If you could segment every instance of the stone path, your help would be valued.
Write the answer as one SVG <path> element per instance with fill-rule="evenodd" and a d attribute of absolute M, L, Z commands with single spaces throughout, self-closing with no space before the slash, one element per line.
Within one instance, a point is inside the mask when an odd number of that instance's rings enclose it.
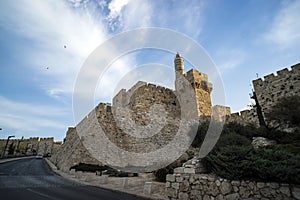
<path fill-rule="evenodd" d="M 94 173 L 90 173 L 76 172 L 73 170 L 68 173 L 58 170 L 55 165 L 51 163 L 48 159 L 45 159 L 54 172 L 65 178 L 69 179 L 73 181 L 85 184 L 99 187 L 111 190 L 119 191 L 151 199 L 163 200 L 167 199 L 165 191 L 165 183 L 153 181 L 153 177 L 146 176 L 132 177 L 108 177 L 107 175 L 99 176 Z"/>

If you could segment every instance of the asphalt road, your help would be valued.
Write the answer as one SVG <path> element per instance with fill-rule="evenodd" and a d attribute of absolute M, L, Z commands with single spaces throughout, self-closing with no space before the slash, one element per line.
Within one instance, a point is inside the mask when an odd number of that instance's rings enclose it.
<path fill-rule="evenodd" d="M 44 200 L 91 200 L 95 199 L 100 200 L 142 200 L 142 198 L 119 192 L 115 192 L 91 186 L 88 186 L 67 180 L 55 174 L 49 167 L 44 159 L 27 158 L 21 160 L 5 162 L 6 163 L 0 163 L 0 199 L 3 200 Z"/>

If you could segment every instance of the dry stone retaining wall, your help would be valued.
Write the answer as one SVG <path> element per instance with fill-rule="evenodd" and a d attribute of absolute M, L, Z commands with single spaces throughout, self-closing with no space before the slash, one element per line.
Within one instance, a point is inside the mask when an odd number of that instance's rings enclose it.
<path fill-rule="evenodd" d="M 258 199 L 268 200 L 275 199 L 286 199 L 284 200 L 300 199 L 300 187 L 295 185 L 271 182 L 270 183 L 251 181 L 232 181 L 220 178 L 210 174 L 168 174 L 166 178 L 166 191 L 168 199 L 195 200 L 224 200 L 247 199 L 251 200 Z"/>

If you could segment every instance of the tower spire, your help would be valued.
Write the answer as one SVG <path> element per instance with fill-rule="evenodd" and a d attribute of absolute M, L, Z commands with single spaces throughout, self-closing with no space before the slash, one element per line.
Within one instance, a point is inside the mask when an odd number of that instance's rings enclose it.
<path fill-rule="evenodd" d="M 184 74 L 184 61 L 180 54 L 177 52 L 176 56 L 174 60 L 174 63 L 175 71 L 181 73 L 179 74 Z"/>

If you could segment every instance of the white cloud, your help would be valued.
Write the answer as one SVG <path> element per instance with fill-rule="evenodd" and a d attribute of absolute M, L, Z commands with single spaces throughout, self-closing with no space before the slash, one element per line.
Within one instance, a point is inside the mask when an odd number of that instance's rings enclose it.
<path fill-rule="evenodd" d="M 219 69 L 223 72 L 227 70 L 231 70 L 237 67 L 241 67 L 241 66 L 246 59 L 247 55 L 245 51 L 241 49 L 234 48 L 230 50 L 226 49 L 220 49 L 216 54 L 215 61 Z"/>
<path fill-rule="evenodd" d="M 121 14 L 122 8 L 126 6 L 129 2 L 129 0 L 113 0 L 109 3 L 108 8 L 110 11 L 109 16 L 108 14 L 108 19 L 111 19 L 112 20 L 120 16 Z"/>
<path fill-rule="evenodd" d="M 58 0 L 55 4 L 51 1 L 46 0 L 42 1 L 30 1 L 20 0 L 17 2 L 11 2 L 6 4 L 1 10 L 1 19 L 0 26 L 4 28 L 9 29 L 24 38 L 28 38 L 30 42 L 26 48 L 28 51 L 24 53 L 24 61 L 37 75 L 37 81 L 46 91 L 51 97 L 54 89 L 58 88 L 62 94 L 71 94 L 76 75 L 87 56 L 102 42 L 106 39 L 107 34 L 105 27 L 99 19 L 91 18 L 88 9 L 74 9 L 66 3 Z M 74 6 L 78 6 L 84 1 L 74 1 Z"/>
<path fill-rule="evenodd" d="M 107 17 L 110 27 L 112 31 L 118 30 L 122 31 L 140 27 L 146 27 L 151 26 L 153 21 L 152 16 L 152 2 L 150 2 L 146 0 L 112 0 L 108 6 L 108 8 L 110 11 L 108 16 Z"/>
<path fill-rule="evenodd" d="M 290 46 L 299 45 L 300 43 L 300 1 L 292 1 L 292 2 L 288 4 L 284 4 L 283 8 L 282 8 L 276 16 L 272 24 L 272 26 L 269 32 L 264 36 L 266 40 L 275 43 L 279 45 L 283 48 Z"/>
<path fill-rule="evenodd" d="M 0 111 L 1 109 L 0 118 L 0 123 L 3 128 L 11 130 L 17 134 L 23 134 L 28 136 L 32 136 L 32 132 L 43 134 L 42 131 L 45 133 L 47 129 L 51 130 L 58 129 L 65 129 L 67 125 L 59 120 L 69 114 L 65 109 L 54 106 L 45 105 L 41 105 L 26 103 L 19 102 L 10 100 L 1 96 L 0 97 Z"/>

